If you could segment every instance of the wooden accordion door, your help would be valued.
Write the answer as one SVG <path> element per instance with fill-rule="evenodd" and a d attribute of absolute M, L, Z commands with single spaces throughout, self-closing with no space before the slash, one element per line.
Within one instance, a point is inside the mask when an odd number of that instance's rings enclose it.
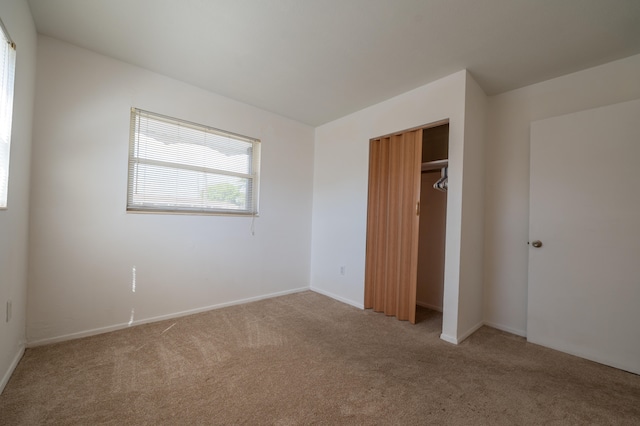
<path fill-rule="evenodd" d="M 370 156 L 365 281 L 365 308 L 371 308 L 375 311 L 415 323 L 418 245 L 421 153 L 422 147 L 422 128 L 395 135 L 370 140 Z"/>

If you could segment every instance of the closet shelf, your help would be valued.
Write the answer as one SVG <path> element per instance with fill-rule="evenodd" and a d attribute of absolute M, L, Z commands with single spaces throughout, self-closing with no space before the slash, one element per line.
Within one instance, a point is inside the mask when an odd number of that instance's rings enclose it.
<path fill-rule="evenodd" d="M 448 159 L 444 159 L 442 160 L 438 160 L 426 162 L 423 162 L 421 166 L 421 171 L 424 171 L 437 170 L 448 166 Z"/>

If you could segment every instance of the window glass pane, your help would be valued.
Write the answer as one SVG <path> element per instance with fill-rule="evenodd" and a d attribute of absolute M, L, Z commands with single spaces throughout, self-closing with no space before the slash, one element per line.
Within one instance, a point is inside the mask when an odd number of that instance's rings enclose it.
<path fill-rule="evenodd" d="M 4 29 L 4 25 L 0 21 L 0 208 L 6 208 L 7 204 L 9 173 L 10 147 L 13 104 L 13 96 L 15 64 L 16 57 L 15 46 Z"/>
<path fill-rule="evenodd" d="M 137 211 L 198 212 L 244 214 L 257 214 L 257 189 L 259 156 L 259 141 L 188 122 L 133 109 L 129 172 L 128 209 Z"/>
<path fill-rule="evenodd" d="M 154 165 L 142 164 L 134 165 L 135 183 L 131 202 L 140 206 L 147 205 L 158 207 L 169 205 L 174 206 L 217 209 L 245 210 L 247 206 L 247 195 L 251 192 L 249 179 Z"/>
<path fill-rule="evenodd" d="M 175 139 L 163 138 L 156 139 L 142 129 L 138 137 L 138 148 L 136 156 L 140 158 L 203 167 L 226 170 L 241 173 L 251 173 L 251 148 L 252 144 L 216 136 L 217 143 L 206 143 L 209 138 L 203 137 L 200 143 L 190 143 L 179 135 Z"/>

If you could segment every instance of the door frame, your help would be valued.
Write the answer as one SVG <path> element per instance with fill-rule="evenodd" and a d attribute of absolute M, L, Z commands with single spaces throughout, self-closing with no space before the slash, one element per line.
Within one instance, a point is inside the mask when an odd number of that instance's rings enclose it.
<path fill-rule="evenodd" d="M 415 323 L 416 298 L 417 290 L 418 240 L 421 175 L 422 132 L 427 129 L 451 123 L 449 118 L 370 139 L 369 160 L 369 189 L 367 207 L 367 228 L 365 262 L 365 278 L 364 307 L 390 315 L 395 315 L 400 319 Z M 418 134 L 419 143 L 415 143 L 412 154 L 406 151 L 398 169 L 397 150 L 391 151 L 391 144 L 405 143 L 405 135 Z M 389 225 L 390 221 L 401 231 L 399 236 L 389 237 Z M 400 180 L 403 187 L 400 194 L 394 194 L 396 178 Z M 398 204 L 399 209 L 392 209 L 393 204 Z M 446 259 L 446 241 L 445 243 L 445 263 Z"/>

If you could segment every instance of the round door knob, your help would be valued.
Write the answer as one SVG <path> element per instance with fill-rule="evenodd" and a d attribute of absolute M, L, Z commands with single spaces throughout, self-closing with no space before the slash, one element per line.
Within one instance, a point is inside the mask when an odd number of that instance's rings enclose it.
<path fill-rule="evenodd" d="M 537 240 L 536 240 L 531 243 L 533 247 L 538 248 L 539 248 L 543 245 L 541 241 Z"/>

